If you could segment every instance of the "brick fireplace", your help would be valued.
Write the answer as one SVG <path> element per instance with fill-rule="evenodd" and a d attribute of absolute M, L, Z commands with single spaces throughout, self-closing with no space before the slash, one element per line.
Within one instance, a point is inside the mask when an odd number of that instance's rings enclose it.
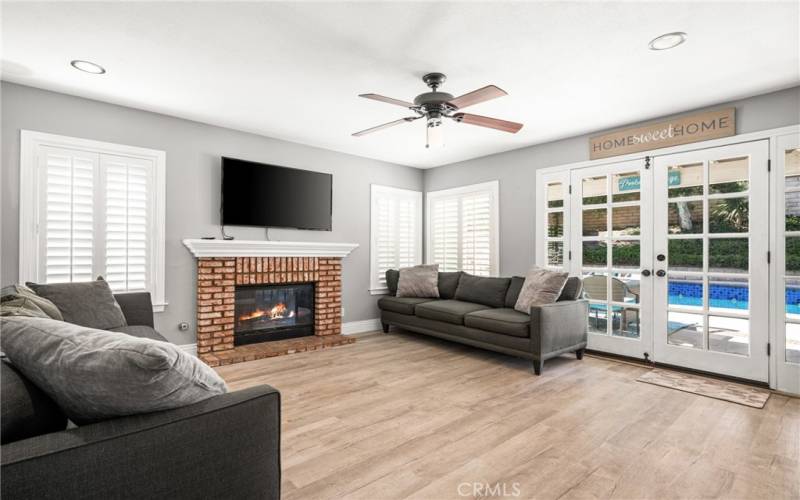
<path fill-rule="evenodd" d="M 350 343 L 355 340 L 341 335 L 341 295 L 342 255 L 254 256 L 238 256 L 239 252 L 274 253 L 283 248 L 286 253 L 349 253 L 356 245 L 267 242 L 245 242 L 214 240 L 185 240 L 184 243 L 197 258 L 197 356 L 211 366 L 235 363 L 295 352 L 317 349 Z M 282 321 L 276 331 L 275 340 L 271 340 L 269 329 L 258 329 L 259 338 L 249 337 L 243 342 L 237 335 L 252 333 L 242 326 L 242 320 L 265 312 L 252 305 L 247 309 L 241 304 L 237 316 L 236 297 L 253 295 L 246 293 L 254 288 L 267 290 L 274 285 L 281 297 L 286 297 L 285 286 L 293 284 L 313 284 L 313 300 L 307 300 L 313 308 L 313 325 L 306 321 L 305 331 L 314 335 L 286 339 L 282 334 L 293 321 Z M 278 307 L 295 306 L 294 299 L 277 302 Z M 312 250 L 309 245 L 330 247 L 336 245 L 333 250 Z M 297 305 L 299 314 L 310 314 Z M 347 250 L 337 247 L 347 245 Z"/>

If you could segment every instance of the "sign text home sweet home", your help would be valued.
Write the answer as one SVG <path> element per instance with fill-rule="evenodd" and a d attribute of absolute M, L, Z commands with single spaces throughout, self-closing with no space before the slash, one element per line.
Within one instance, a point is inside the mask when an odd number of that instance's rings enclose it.
<path fill-rule="evenodd" d="M 735 107 L 712 111 L 666 121 L 618 131 L 590 138 L 590 159 L 597 159 L 621 155 L 718 138 L 735 135 Z"/>

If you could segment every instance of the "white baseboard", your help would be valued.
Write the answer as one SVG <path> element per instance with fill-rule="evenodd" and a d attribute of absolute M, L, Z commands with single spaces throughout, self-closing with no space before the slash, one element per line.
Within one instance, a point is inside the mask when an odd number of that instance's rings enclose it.
<path fill-rule="evenodd" d="M 359 333 L 376 331 L 381 329 L 381 323 L 379 318 L 375 318 L 361 321 L 346 322 L 342 324 L 342 328 L 341 330 L 343 335 L 350 335 Z"/>
<path fill-rule="evenodd" d="M 196 343 L 194 343 L 190 344 L 178 345 L 177 347 L 181 349 L 189 354 L 193 356 L 197 356 L 197 347 Z"/>

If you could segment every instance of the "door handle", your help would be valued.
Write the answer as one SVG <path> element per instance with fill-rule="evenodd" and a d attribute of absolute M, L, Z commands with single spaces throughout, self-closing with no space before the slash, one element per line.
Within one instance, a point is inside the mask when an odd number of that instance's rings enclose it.
<path fill-rule="evenodd" d="M 644 269 L 641 274 L 645 277 L 649 277 L 651 275 L 651 271 L 647 269 Z"/>
<path fill-rule="evenodd" d="M 657 258 L 658 261 L 664 261 L 666 258 L 667 257 L 663 254 L 658 254 L 656 258 Z"/>
<path fill-rule="evenodd" d="M 666 276 L 666 271 L 662 269 L 657 271 L 656 274 L 658 277 L 662 277 Z"/>

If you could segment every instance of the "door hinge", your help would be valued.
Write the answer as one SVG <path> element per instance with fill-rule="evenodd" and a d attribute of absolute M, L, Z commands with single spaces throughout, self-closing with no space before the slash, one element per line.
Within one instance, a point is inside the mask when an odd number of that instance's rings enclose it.
<path fill-rule="evenodd" d="M 568 188 L 568 193 L 571 194 L 572 194 L 572 185 L 569 185 Z"/>
<path fill-rule="evenodd" d="M 771 343 L 767 343 L 767 356 L 771 356 Z"/>
<path fill-rule="evenodd" d="M 651 162 L 651 158 L 650 156 L 646 156 L 645 159 L 645 169 L 649 169 L 650 167 Z"/>
<path fill-rule="evenodd" d="M 768 264 L 771 263 L 771 253 L 769 250 L 767 253 L 767 262 Z"/>
<path fill-rule="evenodd" d="M 572 260 L 572 252 L 570 251 L 568 251 L 568 260 Z"/>
<path fill-rule="evenodd" d="M 769 173 L 771 170 L 771 159 L 768 159 L 767 162 L 767 169 Z"/>

